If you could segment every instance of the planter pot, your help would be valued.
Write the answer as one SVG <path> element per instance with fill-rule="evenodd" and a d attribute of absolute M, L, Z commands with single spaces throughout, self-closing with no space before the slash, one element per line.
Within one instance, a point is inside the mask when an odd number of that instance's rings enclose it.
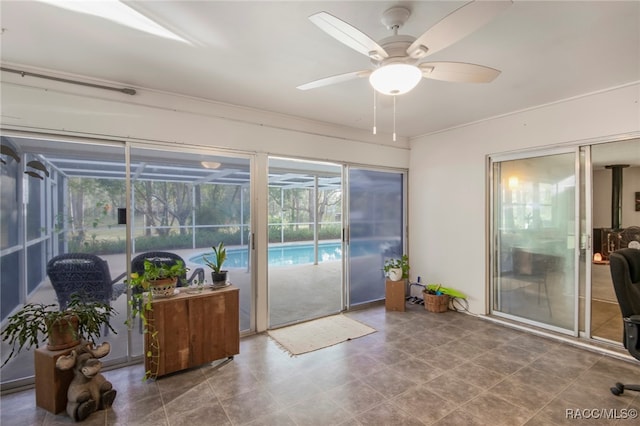
<path fill-rule="evenodd" d="M 162 297 L 174 296 L 177 282 L 177 278 L 166 278 L 168 279 L 155 280 L 149 282 L 149 289 L 151 293 L 155 298 L 157 296 Z"/>
<path fill-rule="evenodd" d="M 424 302 L 425 309 L 430 312 L 438 313 L 442 313 L 447 311 L 449 306 L 449 296 L 445 294 L 440 295 L 436 295 L 428 293 L 423 292 Z"/>
<path fill-rule="evenodd" d="M 403 272 L 401 268 L 391 268 L 388 272 L 388 276 L 389 280 L 394 281 L 398 281 L 402 280 L 402 278 Z"/>
<path fill-rule="evenodd" d="M 47 349 L 54 351 L 66 349 L 76 346 L 80 343 L 80 337 L 78 333 L 79 319 L 76 315 L 70 315 L 54 322 L 49 327 L 49 331 Z"/>
<path fill-rule="evenodd" d="M 223 270 L 218 273 L 214 272 L 211 273 L 212 281 L 212 285 L 215 286 L 221 286 L 226 285 L 228 271 Z"/>

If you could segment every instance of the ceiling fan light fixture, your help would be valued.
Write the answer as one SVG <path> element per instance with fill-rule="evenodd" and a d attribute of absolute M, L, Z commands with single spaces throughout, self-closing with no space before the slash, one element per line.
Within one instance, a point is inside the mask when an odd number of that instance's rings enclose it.
<path fill-rule="evenodd" d="M 385 58 L 377 51 L 373 50 L 369 52 L 368 55 L 371 59 L 378 62 L 383 60 Z"/>
<path fill-rule="evenodd" d="M 413 65 L 398 63 L 385 65 L 373 71 L 369 78 L 370 83 L 374 89 L 380 93 L 387 95 L 400 95 L 408 92 L 415 88 L 422 77 L 422 73 L 420 69 Z"/>
<path fill-rule="evenodd" d="M 417 47 L 409 53 L 409 56 L 414 59 L 419 59 L 425 57 L 428 51 L 427 47 L 423 45 L 420 45 Z"/>

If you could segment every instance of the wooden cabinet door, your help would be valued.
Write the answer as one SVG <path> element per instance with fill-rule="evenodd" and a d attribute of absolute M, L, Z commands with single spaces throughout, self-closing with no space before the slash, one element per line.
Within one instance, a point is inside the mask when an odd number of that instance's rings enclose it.
<path fill-rule="evenodd" d="M 233 356 L 239 353 L 239 292 L 237 288 L 231 287 L 227 289 L 214 291 L 208 290 L 198 294 L 190 294 L 182 293 L 171 298 L 154 300 L 153 309 L 146 314 L 152 329 L 145 338 L 145 369 L 160 376 L 181 370 L 194 367 L 223 358 Z M 155 332 L 156 339 L 151 336 Z M 150 351 L 151 357 L 146 355 Z"/>

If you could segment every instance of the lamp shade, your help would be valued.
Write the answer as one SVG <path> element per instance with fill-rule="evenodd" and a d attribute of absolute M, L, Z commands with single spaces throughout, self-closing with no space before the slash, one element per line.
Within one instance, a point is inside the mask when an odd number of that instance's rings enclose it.
<path fill-rule="evenodd" d="M 396 63 L 383 66 L 373 71 L 369 78 L 370 83 L 377 92 L 387 95 L 400 95 L 411 91 L 419 82 L 422 77 L 422 72 L 415 66 L 406 64 Z"/>

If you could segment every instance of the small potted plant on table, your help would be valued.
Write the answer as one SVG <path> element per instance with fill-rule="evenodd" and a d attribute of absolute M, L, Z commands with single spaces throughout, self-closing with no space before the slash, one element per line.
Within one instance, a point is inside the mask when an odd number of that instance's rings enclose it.
<path fill-rule="evenodd" d="M 179 260 L 172 264 L 154 261 L 153 259 L 144 259 L 144 270 L 143 274 L 132 273 L 132 278 L 129 282 L 133 289 L 135 294 L 142 294 L 143 291 L 149 291 L 152 296 L 170 296 L 174 295 L 178 279 L 186 275 L 188 268 L 186 268 L 183 262 Z"/>
<path fill-rule="evenodd" d="M 143 325 L 147 325 L 144 311 L 152 309 L 152 305 L 153 297 L 170 297 L 176 295 L 176 288 L 178 280 L 186 275 L 188 269 L 183 262 L 179 260 L 172 264 L 168 264 L 150 259 L 144 259 L 144 272 L 141 274 L 135 272 L 131 274 L 131 279 L 126 282 L 132 288 L 132 299 L 130 303 L 132 307 L 132 317 L 140 316 Z"/>
<path fill-rule="evenodd" d="M 212 283 L 213 287 L 217 287 L 226 286 L 227 281 L 227 277 L 228 271 L 221 269 L 223 264 L 227 257 L 226 250 L 222 241 L 216 246 L 212 247 L 214 256 L 211 259 L 206 256 L 202 256 L 206 264 L 206 265 L 212 269 L 211 278 L 212 276 Z"/>

